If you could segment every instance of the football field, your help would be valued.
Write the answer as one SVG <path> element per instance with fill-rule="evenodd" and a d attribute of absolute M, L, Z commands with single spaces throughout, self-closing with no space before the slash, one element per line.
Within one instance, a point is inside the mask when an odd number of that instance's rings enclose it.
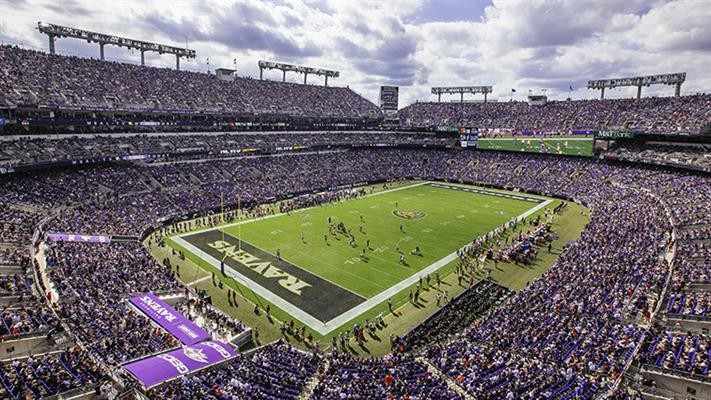
<path fill-rule="evenodd" d="M 420 182 L 350 200 L 299 210 L 290 214 L 280 214 L 172 236 L 172 245 L 201 260 L 200 265 L 224 271 L 223 281 L 248 288 L 261 298 L 322 335 L 326 335 L 376 306 L 413 287 L 421 277 L 434 273 L 455 260 L 458 249 L 513 218 L 528 215 L 550 204 L 551 200 L 538 196 L 460 185 L 430 182 Z"/>
<path fill-rule="evenodd" d="M 593 137 L 555 137 L 542 139 L 538 137 L 525 137 L 513 137 L 496 138 L 478 138 L 477 147 L 481 149 L 523 152 L 541 153 L 541 147 L 544 146 L 547 153 L 573 155 L 592 156 L 593 152 Z"/>

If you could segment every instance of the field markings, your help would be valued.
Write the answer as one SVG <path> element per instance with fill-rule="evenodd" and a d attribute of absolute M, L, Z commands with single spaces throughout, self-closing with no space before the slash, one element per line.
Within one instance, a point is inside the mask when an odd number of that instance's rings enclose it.
<path fill-rule="evenodd" d="M 318 276 L 327 281 L 346 290 L 363 297 L 364 295 L 355 292 L 342 286 L 342 285 L 334 281 L 295 262 L 291 261 L 284 257 L 282 259 L 301 269 Z M 342 268 L 342 265 L 334 264 L 333 267 L 338 268 L 340 273 L 344 273 L 358 279 L 371 285 L 376 286 L 381 289 L 385 289 L 386 287 L 371 281 L 359 275 L 353 273 Z M 282 246 L 284 249 L 288 249 L 296 252 L 300 252 L 302 256 L 310 259 L 317 264 L 321 264 L 324 262 L 319 258 L 311 255 L 309 251 L 304 252 L 297 243 L 296 248 L 290 245 Z M 402 277 L 383 272 L 380 268 L 372 266 L 364 262 L 359 264 L 372 271 L 384 274 L 397 281 Z M 246 241 L 242 241 L 259 248 L 275 257 L 277 256 L 266 250 L 262 246 L 258 246 Z M 235 236 L 227 232 L 224 233 L 236 238 Z M 347 259 L 357 258 L 360 259 L 359 255 Z M 374 257 L 377 259 L 382 260 L 382 258 Z M 262 238 L 268 240 L 270 238 Z M 355 251 L 356 247 L 352 249 Z M 373 258 L 370 255 L 369 258 Z"/>
<path fill-rule="evenodd" d="M 519 193 L 511 191 L 504 191 L 493 189 L 479 187 L 470 185 L 454 184 L 437 182 L 433 182 L 429 186 L 442 188 L 464 192 L 497 197 L 498 198 L 505 198 L 535 203 L 539 203 L 547 199 L 543 196 L 533 195 L 526 193 Z M 485 208 L 491 207 L 486 203 Z"/>
<path fill-rule="evenodd" d="M 342 288 L 359 296 L 364 297 L 364 295 L 344 287 L 338 283 L 326 278 L 323 275 L 310 270 L 293 261 L 290 261 L 286 258 L 282 257 L 282 259 L 299 268 L 318 276 L 322 279 Z M 339 268 L 339 273 L 343 273 L 370 284 L 382 288 L 386 288 L 359 275 L 353 273 L 336 265 L 334 265 L 335 268 Z M 308 258 L 317 263 L 324 263 L 320 258 L 311 255 L 311 252 L 307 251 L 301 251 L 302 256 Z M 284 248 L 299 252 L 301 250 L 288 246 L 284 246 Z M 394 279 L 399 279 L 399 277 L 389 274 L 385 274 Z M 267 251 L 262 248 L 262 250 L 276 257 L 275 255 Z M 370 267 L 366 264 L 365 266 L 371 269 L 375 267 Z M 375 269 L 376 272 L 382 272 L 381 270 Z M 359 258 L 361 257 L 354 256 L 353 258 Z"/>
<path fill-rule="evenodd" d="M 326 278 L 321 274 L 319 274 L 303 267 L 297 263 L 291 261 L 284 257 L 280 258 L 296 267 L 314 275 L 315 275 L 328 282 L 360 297 L 365 298 L 365 296 L 343 286 Z M 265 249 L 261 246 L 257 246 L 245 240 L 240 241 L 259 249 L 264 252 L 276 258 L 278 258 L 275 254 Z M 350 275 L 363 281 L 373 284 L 372 282 L 358 275 L 347 272 Z M 312 256 L 307 252 L 306 257 L 310 258 L 318 262 L 322 262 L 319 259 Z M 240 239 L 232 234 L 225 232 L 226 235 L 230 236 L 239 241 Z M 287 249 L 297 250 L 290 246 L 283 246 Z M 374 285 L 378 286 L 377 284 Z"/>
<path fill-rule="evenodd" d="M 172 238 L 178 238 L 216 229 L 223 229 L 244 224 L 280 217 L 288 215 L 287 213 L 278 213 L 250 219 L 217 226 L 203 228 L 182 233 L 172 236 Z M 354 200 L 371 197 L 417 187 L 426 185 L 431 183 L 429 180 L 417 183 L 374 193 L 363 195 Z M 310 210 L 322 206 L 313 206 L 295 210 L 290 212 L 290 214 L 295 214 Z"/>
<path fill-rule="evenodd" d="M 327 332 L 334 330 L 350 320 L 365 312 L 371 308 L 385 301 L 389 298 L 417 282 L 421 276 L 425 276 L 438 270 L 442 267 L 457 259 L 457 252 L 467 247 L 470 243 L 467 244 L 428 266 L 373 297 L 327 322 L 324 326 L 328 328 Z M 550 204 L 553 200 L 549 199 L 537 205 L 516 217 L 518 219 L 527 217 Z"/>
<path fill-rule="evenodd" d="M 186 284 L 188 286 L 193 286 L 197 284 L 205 281 L 212 278 L 208 275 L 197 279 Z"/>
<path fill-rule="evenodd" d="M 232 269 L 228 271 L 228 275 L 244 286 L 253 291 L 267 301 L 301 321 L 315 331 L 324 336 L 337 329 L 347 322 L 355 318 L 403 290 L 415 284 L 423 276 L 433 273 L 453 261 L 457 259 L 457 252 L 467 247 L 471 243 L 468 243 L 458 249 L 397 283 L 338 316 L 326 322 L 321 321 L 262 286 L 253 280 Z M 187 241 L 183 237 L 210 230 L 221 229 L 246 223 L 253 222 L 285 215 L 285 212 L 268 216 L 200 230 L 183 233 L 172 237 L 174 241 L 201 258 L 206 262 L 219 270 L 221 262 Z M 554 199 L 547 199 L 516 217 L 518 219 L 525 218 L 552 203 Z M 426 181 L 364 196 L 369 197 L 425 185 L 430 183 Z M 292 214 L 310 209 L 315 207 L 310 207 L 292 212 Z"/>

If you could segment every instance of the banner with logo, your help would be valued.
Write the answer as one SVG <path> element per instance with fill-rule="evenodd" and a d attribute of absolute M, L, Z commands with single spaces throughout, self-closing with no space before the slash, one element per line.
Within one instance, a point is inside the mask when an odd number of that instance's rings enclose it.
<path fill-rule="evenodd" d="M 636 132 L 632 131 L 621 131 L 599 130 L 595 136 L 599 138 L 609 138 L 613 139 L 622 138 L 634 138 Z"/>
<path fill-rule="evenodd" d="M 238 354 L 231 346 L 217 340 L 205 342 L 160 354 L 127 364 L 122 366 L 138 379 L 145 388 L 150 388 L 183 375 L 195 372 L 232 358 Z"/>
<path fill-rule="evenodd" d="M 198 326 L 152 293 L 146 293 L 141 295 L 135 296 L 129 299 L 130 303 L 156 323 L 174 336 L 184 344 L 189 345 L 195 344 L 210 338 L 210 334 Z"/>
<path fill-rule="evenodd" d="M 74 242 L 97 243 L 111 243 L 111 236 L 101 235 L 81 235 L 77 234 L 55 233 L 47 233 L 47 239 L 53 241 L 67 241 Z"/>

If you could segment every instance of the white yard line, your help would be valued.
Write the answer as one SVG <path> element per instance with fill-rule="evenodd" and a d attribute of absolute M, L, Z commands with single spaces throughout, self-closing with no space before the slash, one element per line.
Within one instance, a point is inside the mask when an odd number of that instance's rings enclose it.
<path fill-rule="evenodd" d="M 243 275 L 231 268 L 225 268 L 225 274 L 247 288 L 253 291 L 268 302 L 285 311 L 317 332 L 324 335 L 331 331 L 322 327 L 325 325 L 321 321 L 276 295 L 253 280 Z M 174 240 L 179 244 L 217 269 L 220 270 L 220 262 L 216 259 L 202 250 L 180 237 L 175 237 Z"/>
<path fill-rule="evenodd" d="M 209 276 L 202 277 L 188 283 L 187 282 L 187 286 L 193 286 L 197 284 L 205 281 L 211 278 L 211 276 L 207 275 Z"/>
<path fill-rule="evenodd" d="M 456 259 L 458 251 L 467 247 L 468 243 L 459 249 L 444 257 L 425 268 L 345 312 L 327 322 L 320 321 L 305 311 L 276 295 L 256 282 L 231 268 L 225 270 L 226 274 L 261 297 L 288 313 L 320 334 L 325 335 L 384 301 L 418 281 L 420 277 L 436 271 Z M 183 239 L 181 234 L 173 238 L 176 242 L 216 268 L 220 269 L 220 261 Z M 554 200 L 548 199 L 519 215 L 516 219 L 525 218 L 550 204 Z M 394 191 L 421 185 L 427 182 L 417 184 L 391 190 Z M 380 192 L 372 195 L 382 194 L 386 192 Z M 210 228 L 202 231 L 214 229 Z"/>
<path fill-rule="evenodd" d="M 344 323 L 356 317 L 364 312 L 417 282 L 421 276 L 423 277 L 438 270 L 438 269 L 457 259 L 457 252 L 467 247 L 469 243 L 458 249 L 453 252 L 407 278 L 373 297 L 327 322 L 325 326 L 330 327 L 329 331 L 337 328 Z M 554 201 L 550 199 L 535 206 L 517 217 L 518 218 L 524 218 L 536 212 Z"/>
<path fill-rule="evenodd" d="M 364 296 L 349 289 L 339 284 L 314 273 L 307 269 L 300 266 L 296 263 L 292 262 L 287 259 L 282 257 L 282 260 L 308 273 L 328 282 L 345 290 L 361 298 L 365 298 Z M 246 243 L 256 248 L 258 248 L 275 258 L 279 258 L 276 255 L 258 246 L 256 246 L 249 242 L 242 240 L 242 243 Z M 357 275 L 350 273 L 346 271 L 340 271 L 362 280 L 371 284 L 373 283 Z M 240 239 L 226 232 L 224 233 L 239 241 Z M 311 258 L 318 262 L 321 262 L 317 258 L 307 255 L 307 257 Z"/>

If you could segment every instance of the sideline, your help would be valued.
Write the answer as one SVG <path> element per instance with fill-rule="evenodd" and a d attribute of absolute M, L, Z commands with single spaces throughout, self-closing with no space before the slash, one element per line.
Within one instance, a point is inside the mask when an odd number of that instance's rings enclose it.
<path fill-rule="evenodd" d="M 264 299 L 300 321 L 316 332 L 324 336 L 339 328 L 344 324 L 379 304 L 418 281 L 420 277 L 436 271 L 442 267 L 457 259 L 457 252 L 467 247 L 468 243 L 458 249 L 376 295 L 334 318 L 326 322 L 321 321 L 273 293 L 256 282 L 231 268 L 226 270 L 226 274 L 242 285 L 247 287 Z M 182 238 L 182 237 L 197 233 L 195 230 L 186 234 L 173 236 L 174 241 L 192 253 L 219 270 L 221 262 Z M 524 218 L 529 216 L 552 203 L 554 199 L 549 199 L 518 215 L 516 219 Z M 387 191 L 372 194 L 371 196 L 423 185 L 430 182 L 423 182 L 417 184 L 405 186 Z M 231 224 L 232 226 L 256 220 L 250 220 Z M 286 214 L 276 214 L 264 218 L 281 216 Z M 217 228 L 213 227 L 201 231 L 213 230 Z"/>

